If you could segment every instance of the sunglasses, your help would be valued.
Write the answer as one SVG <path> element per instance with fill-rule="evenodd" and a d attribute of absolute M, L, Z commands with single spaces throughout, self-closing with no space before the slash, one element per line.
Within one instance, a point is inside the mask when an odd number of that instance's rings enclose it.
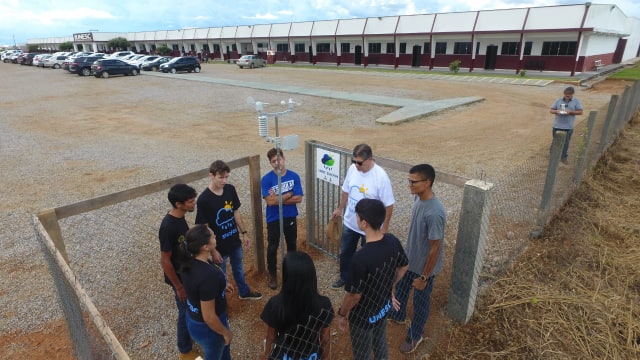
<path fill-rule="evenodd" d="M 364 162 L 368 160 L 369 159 L 364 159 L 366 160 L 358 161 L 354 160 L 350 161 L 353 163 L 351 164 L 357 164 L 358 166 L 362 166 Z"/>

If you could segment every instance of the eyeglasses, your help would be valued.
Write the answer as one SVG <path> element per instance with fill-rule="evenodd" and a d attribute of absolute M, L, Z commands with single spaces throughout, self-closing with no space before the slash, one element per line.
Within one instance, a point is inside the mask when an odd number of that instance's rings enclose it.
<path fill-rule="evenodd" d="M 422 182 L 428 181 L 428 179 L 416 180 L 414 180 L 408 179 L 409 185 L 412 186 L 417 183 Z"/>
<path fill-rule="evenodd" d="M 363 160 L 361 161 L 357 161 L 352 159 L 352 164 L 357 164 L 358 166 L 362 166 L 364 162 L 368 160 L 368 159 Z"/>

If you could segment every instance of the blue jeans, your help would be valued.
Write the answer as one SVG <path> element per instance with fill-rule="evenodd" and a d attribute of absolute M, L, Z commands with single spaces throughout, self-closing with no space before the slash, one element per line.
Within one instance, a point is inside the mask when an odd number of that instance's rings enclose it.
<path fill-rule="evenodd" d="M 396 287 L 395 297 L 400 303 L 400 310 L 397 312 L 393 310 L 388 314 L 392 319 L 403 320 L 406 318 L 406 312 L 407 304 L 410 292 L 413 288 L 413 316 L 407 336 L 413 340 L 418 340 L 422 336 L 430 311 L 430 299 L 435 275 L 428 278 L 426 287 L 422 290 L 417 290 L 412 287 L 412 282 L 420 275 L 408 270 Z"/>
<path fill-rule="evenodd" d="M 176 305 L 178 309 L 177 328 L 177 344 L 179 352 L 184 354 L 190 352 L 192 349 L 192 341 L 189 333 L 187 328 L 186 319 L 185 315 L 187 306 L 186 302 L 181 302 L 174 287 L 173 288 L 175 297 Z"/>
<path fill-rule="evenodd" d="M 354 360 L 372 360 L 371 351 L 374 355 L 373 360 L 385 360 L 389 358 L 386 331 L 387 322 L 385 319 L 381 319 L 376 323 L 369 327 L 361 328 L 350 324 L 349 328 L 352 347 L 353 357 Z"/>
<path fill-rule="evenodd" d="M 352 258 L 355 253 L 357 249 L 359 239 L 362 247 L 365 244 L 366 240 L 365 236 L 345 226 L 344 225 L 341 239 L 340 254 L 339 258 L 340 276 L 340 280 L 346 281 L 348 273 Z"/>
<path fill-rule="evenodd" d="M 566 134 L 565 141 L 563 146 L 561 158 L 564 159 L 568 157 L 568 150 L 570 141 L 573 131 L 573 129 L 563 129 L 553 128 L 552 132 L 552 136 L 554 136 L 557 131 L 564 131 Z"/>
<path fill-rule="evenodd" d="M 245 280 L 243 265 L 243 253 L 242 246 L 239 246 L 228 254 L 223 256 L 222 269 L 226 277 L 226 271 L 227 259 L 230 259 L 233 277 L 235 281 L 238 288 L 239 296 L 244 296 L 248 294 L 250 290 Z"/>
<path fill-rule="evenodd" d="M 187 312 L 187 325 L 190 333 L 193 338 L 202 348 L 205 354 L 205 360 L 230 360 L 230 346 L 225 345 L 223 336 L 213 331 L 206 323 L 193 320 Z M 220 320 L 224 325 L 225 327 L 229 328 L 228 319 L 226 314 L 219 316 Z"/>

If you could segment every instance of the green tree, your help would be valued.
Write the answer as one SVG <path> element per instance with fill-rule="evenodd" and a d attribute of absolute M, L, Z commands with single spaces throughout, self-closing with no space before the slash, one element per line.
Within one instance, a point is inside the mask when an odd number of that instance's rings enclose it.
<path fill-rule="evenodd" d="M 112 39 L 107 42 L 107 46 L 110 48 L 115 49 L 118 51 L 123 51 L 130 47 L 130 43 L 126 38 L 122 37 L 117 37 Z"/>
<path fill-rule="evenodd" d="M 172 50 L 168 47 L 166 45 L 162 45 L 156 49 L 157 52 L 162 55 L 166 55 L 172 52 Z"/>
<path fill-rule="evenodd" d="M 62 51 L 66 51 L 73 50 L 73 43 L 69 41 L 70 42 L 64 42 L 60 44 L 59 45 L 59 50 Z"/>
<path fill-rule="evenodd" d="M 28 45 L 28 52 L 38 52 L 39 46 L 40 45 L 32 44 L 30 45 Z"/>

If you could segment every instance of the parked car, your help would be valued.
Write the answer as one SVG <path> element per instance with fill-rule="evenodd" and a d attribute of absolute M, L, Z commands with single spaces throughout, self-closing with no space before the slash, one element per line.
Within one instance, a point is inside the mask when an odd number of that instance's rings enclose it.
<path fill-rule="evenodd" d="M 22 65 L 27 65 L 32 66 L 34 57 L 39 54 L 33 53 L 25 53 L 20 59 L 19 63 Z"/>
<path fill-rule="evenodd" d="M 138 67 L 119 59 L 106 58 L 97 60 L 91 65 L 91 70 L 93 74 L 96 78 L 102 77 L 107 78 L 112 75 L 123 75 L 127 76 L 130 75 L 134 76 L 138 75 L 139 71 Z"/>
<path fill-rule="evenodd" d="M 16 49 L 12 50 L 8 50 L 4 51 L 1 58 L 4 63 L 12 62 L 13 58 L 14 59 L 19 55 L 23 53 L 23 51 L 19 49 Z"/>
<path fill-rule="evenodd" d="M 196 57 L 186 56 L 188 57 L 177 57 L 159 66 L 161 71 L 165 73 L 169 72 L 174 73 L 183 71 L 200 73 L 201 68 L 200 63 Z"/>
<path fill-rule="evenodd" d="M 155 59 L 151 61 L 144 62 L 141 66 L 141 69 L 147 71 L 159 71 L 161 65 L 169 61 L 174 58 L 167 56 L 163 56 Z"/>
<path fill-rule="evenodd" d="M 135 65 L 140 69 L 143 63 L 147 62 L 148 61 L 152 61 L 160 57 L 157 55 L 145 55 L 147 56 L 143 56 L 134 60 L 129 60 L 128 62 L 133 65 Z"/>
<path fill-rule="evenodd" d="M 59 56 L 52 55 L 52 56 L 46 59 L 45 60 L 43 66 L 48 68 L 49 67 L 53 68 L 54 69 L 59 69 L 68 58 L 67 56 L 63 55 L 57 55 Z"/>
<path fill-rule="evenodd" d="M 242 55 L 241 58 L 236 61 L 236 63 L 241 69 L 245 67 L 253 68 L 256 67 L 266 67 L 267 65 L 266 60 L 265 60 L 258 55 Z"/>
<path fill-rule="evenodd" d="M 122 57 L 134 54 L 134 52 L 130 51 L 118 51 L 120 52 L 115 52 L 108 56 L 108 57 L 113 58 L 122 58 Z"/>
<path fill-rule="evenodd" d="M 87 76 L 91 75 L 91 65 L 97 60 L 103 57 L 89 56 L 82 56 L 84 57 L 79 57 L 73 60 L 69 65 L 69 72 L 79 74 L 77 75 Z"/>
<path fill-rule="evenodd" d="M 44 62 L 47 58 L 51 57 L 51 54 L 37 54 L 33 59 L 33 65 L 39 67 L 44 67 Z"/>

